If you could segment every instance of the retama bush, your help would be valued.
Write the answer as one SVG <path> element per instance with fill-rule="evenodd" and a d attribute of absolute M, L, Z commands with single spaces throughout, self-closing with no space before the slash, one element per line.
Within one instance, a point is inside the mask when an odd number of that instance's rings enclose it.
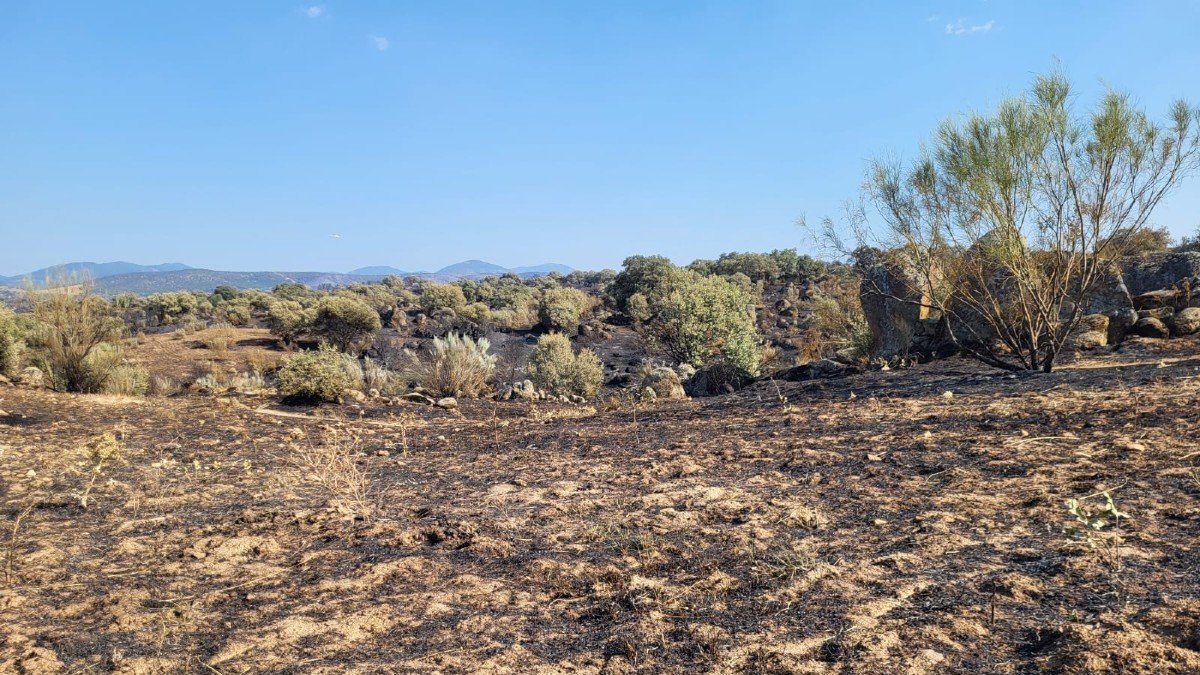
<path fill-rule="evenodd" d="M 315 351 L 301 352 L 285 359 L 277 375 L 276 382 L 276 389 L 286 402 L 307 403 L 336 402 L 345 389 L 349 388 L 354 384 L 343 366 L 341 353 L 333 346 L 325 345 Z"/>
<path fill-rule="evenodd" d="M 548 333 L 541 336 L 528 358 L 527 371 L 530 379 L 540 388 L 557 395 L 577 395 L 586 398 L 592 398 L 599 389 L 603 376 L 602 363 L 594 352 L 584 349 L 577 352 L 573 350 L 569 339 L 561 333 Z"/>

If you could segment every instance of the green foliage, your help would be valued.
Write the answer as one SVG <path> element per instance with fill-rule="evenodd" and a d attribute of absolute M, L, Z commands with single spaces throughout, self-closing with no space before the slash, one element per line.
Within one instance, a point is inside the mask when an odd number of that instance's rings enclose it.
<path fill-rule="evenodd" d="M 746 290 L 721 277 L 704 277 L 689 271 L 657 304 L 649 328 L 654 339 L 677 361 L 698 367 L 715 358 L 719 357 L 753 374 L 758 372 L 759 364 L 756 327 L 748 309 L 752 301 Z"/>
<path fill-rule="evenodd" d="M 488 382 L 494 371 L 497 357 L 489 353 L 490 343 L 486 338 L 475 339 L 451 332 L 444 338 L 434 338 L 432 352 L 427 358 L 417 360 L 413 367 L 415 378 L 422 387 L 439 396 L 477 396 L 489 389 Z"/>
<path fill-rule="evenodd" d="M 1106 527 L 1111 519 L 1114 527 L 1118 525 L 1121 518 L 1128 518 L 1127 514 L 1118 510 L 1110 493 L 1106 491 L 1080 499 L 1071 498 L 1065 501 L 1065 506 L 1068 512 L 1075 520 L 1075 525 L 1066 528 L 1066 532 L 1072 536 L 1082 539 L 1093 545 L 1092 534 Z M 1085 505 L 1085 501 L 1093 497 L 1103 497 L 1105 501 L 1104 505 L 1098 507 Z"/>
<path fill-rule="evenodd" d="M 622 269 L 614 278 L 608 289 L 608 295 L 613 307 L 623 312 L 627 310 L 627 302 L 629 297 L 637 293 L 641 294 L 652 302 L 658 297 L 679 277 L 680 271 L 668 258 L 661 256 L 632 256 L 625 259 Z"/>
<path fill-rule="evenodd" d="M 19 371 L 21 363 L 21 356 L 24 346 L 24 332 L 14 312 L 0 304 L 0 376 L 13 377 Z"/>
<path fill-rule="evenodd" d="M 583 314 L 591 308 L 592 298 L 582 291 L 572 288 L 554 287 L 543 292 L 538 304 L 538 319 L 541 326 L 546 329 L 562 331 L 572 329 L 578 325 Z"/>
<path fill-rule="evenodd" d="M 304 284 L 292 282 L 286 282 L 277 285 L 271 290 L 271 295 L 280 300 L 289 300 L 301 302 L 315 298 L 317 295 L 315 291 Z"/>
<path fill-rule="evenodd" d="M 573 350 L 569 339 L 560 333 L 548 333 L 541 336 L 528 358 L 527 371 L 530 379 L 540 388 L 557 395 L 577 395 L 586 398 L 592 398 L 599 389 L 603 375 L 603 366 L 598 356 L 590 350 L 582 349 L 577 352 Z"/>
<path fill-rule="evenodd" d="M 379 316 L 374 309 L 359 299 L 349 297 L 332 296 L 322 298 L 317 307 L 312 323 L 311 331 L 314 335 L 344 351 L 348 352 L 358 347 L 367 339 L 382 327 Z"/>
<path fill-rule="evenodd" d="M 286 401 L 316 403 L 337 401 L 343 391 L 353 386 L 353 382 L 348 374 L 343 362 L 343 355 L 334 347 L 324 344 L 319 350 L 297 353 L 285 359 L 277 375 L 276 388 Z"/>
<path fill-rule="evenodd" d="M 146 310 L 151 319 L 158 325 L 164 326 L 180 324 L 195 316 L 200 307 L 197 296 L 189 292 L 167 292 L 153 294 L 145 299 Z"/>
<path fill-rule="evenodd" d="M 753 253 L 729 252 L 721 254 L 717 260 L 696 260 L 687 267 L 699 274 L 729 276 L 742 273 L 753 282 L 774 281 L 783 278 L 815 279 L 826 272 L 827 265 L 808 256 L 800 256 L 795 249 L 784 249 L 765 253 Z"/>
<path fill-rule="evenodd" d="M 118 338 L 123 328 L 119 320 L 114 317 L 104 299 L 90 293 L 90 287 L 67 283 L 51 284 L 43 290 L 30 291 L 29 298 L 32 308 L 31 316 L 33 327 L 26 337 L 36 360 L 53 387 L 61 391 L 88 392 L 100 392 L 110 367 L 120 362 L 89 361 L 92 352 L 105 343 Z"/>
<path fill-rule="evenodd" d="M 630 318 L 639 323 L 646 323 L 651 317 L 651 309 L 648 300 L 645 295 L 639 292 L 631 295 L 626 299 L 626 307 L 625 312 Z"/>
<path fill-rule="evenodd" d="M 284 342 L 289 344 L 293 343 L 302 335 L 307 333 L 315 316 L 315 312 L 306 308 L 299 302 L 292 300 L 275 300 L 270 303 L 267 313 L 267 324 L 270 332 Z"/>
<path fill-rule="evenodd" d="M 421 285 L 420 290 L 419 302 L 421 307 L 425 312 L 430 313 L 447 309 L 457 311 L 468 303 L 461 287 L 454 284 L 448 284 L 429 282 Z"/>

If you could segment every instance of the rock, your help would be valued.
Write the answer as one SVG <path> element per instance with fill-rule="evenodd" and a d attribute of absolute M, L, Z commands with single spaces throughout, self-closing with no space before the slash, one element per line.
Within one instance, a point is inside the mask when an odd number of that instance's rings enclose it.
<path fill-rule="evenodd" d="M 1151 291 L 1141 294 L 1134 298 L 1134 306 L 1138 311 L 1143 310 L 1160 308 L 1165 307 L 1174 307 L 1178 295 L 1175 290 L 1167 289 L 1160 289 L 1162 290 Z"/>
<path fill-rule="evenodd" d="M 862 278 L 860 289 L 860 299 L 865 317 L 874 338 L 876 354 L 884 359 L 906 354 L 912 349 L 917 323 L 928 316 L 928 309 L 919 305 L 926 297 L 920 274 L 914 269 L 876 249 L 864 248 L 856 252 L 856 266 Z"/>
<path fill-rule="evenodd" d="M 1182 253 L 1163 253 L 1124 257 L 1120 259 L 1126 286 L 1132 295 L 1139 296 L 1147 293 L 1181 286 L 1187 280 L 1194 288 L 1197 284 L 1193 281 L 1200 277 L 1200 252 L 1184 252 Z"/>
<path fill-rule="evenodd" d="M 368 392 L 368 396 L 373 399 L 377 399 L 381 397 L 381 392 L 375 388 L 371 388 Z"/>
<path fill-rule="evenodd" d="M 849 347 L 836 351 L 832 360 L 848 365 L 858 365 L 866 361 L 866 356 L 861 353 L 857 347 Z"/>
<path fill-rule="evenodd" d="M 681 381 L 685 381 L 694 376 L 698 369 L 689 364 L 685 363 L 684 364 L 680 364 L 674 367 L 675 372 L 677 373 Z"/>
<path fill-rule="evenodd" d="M 1168 324 L 1173 334 L 1180 336 L 1191 335 L 1200 332 L 1200 307 L 1189 307 L 1181 310 L 1173 315 Z"/>
<path fill-rule="evenodd" d="M 1079 325 L 1070 338 L 1070 345 L 1076 350 L 1090 350 L 1108 345 L 1108 333 L 1110 318 L 1103 314 L 1091 314 L 1081 318 Z"/>
<path fill-rule="evenodd" d="M 6 377 L 0 374 L 0 386 L 13 386 L 12 382 Z"/>
<path fill-rule="evenodd" d="M 524 400 L 537 400 L 537 391 L 531 380 L 527 380 L 514 384 L 512 394 L 514 398 Z"/>
<path fill-rule="evenodd" d="M 445 397 L 438 400 L 435 405 L 439 408 L 447 410 L 456 410 L 458 407 L 458 403 L 456 399 L 452 397 Z"/>
<path fill-rule="evenodd" d="M 656 399 L 683 399 L 688 397 L 677 372 L 670 368 L 661 366 L 652 369 L 643 379 L 641 384 L 642 390 L 649 389 L 654 391 Z"/>
<path fill-rule="evenodd" d="M 1166 323 L 1175 313 L 1173 307 L 1158 307 L 1153 309 L 1139 310 L 1137 313 L 1139 319 L 1144 318 L 1155 318 Z"/>
<path fill-rule="evenodd" d="M 343 399 L 350 400 L 357 402 L 362 402 L 366 400 L 367 396 L 362 391 L 354 389 L 345 389 L 342 395 Z"/>
<path fill-rule="evenodd" d="M 422 393 L 413 391 L 405 394 L 399 397 L 401 400 L 428 405 L 433 405 L 434 401 L 432 398 Z"/>
<path fill-rule="evenodd" d="M 512 399 L 513 395 L 513 385 L 507 385 L 495 394 L 494 399 L 500 401 L 508 401 Z"/>
<path fill-rule="evenodd" d="M 773 379 L 793 382 L 837 377 L 861 372 L 860 368 L 844 364 L 828 359 L 822 359 L 777 372 L 771 376 Z"/>
<path fill-rule="evenodd" d="M 657 399 L 657 395 L 654 389 L 650 387 L 646 387 L 641 391 L 639 399 L 643 402 L 652 402 Z"/>
<path fill-rule="evenodd" d="M 1170 337 L 1170 332 L 1167 326 L 1160 320 L 1156 318 L 1148 317 L 1139 319 L 1134 325 L 1131 330 L 1133 334 L 1144 337 L 1161 339 Z"/>
<path fill-rule="evenodd" d="M 1118 344 L 1136 321 L 1137 317 L 1132 298 L 1119 265 L 1109 263 L 1098 278 L 1082 308 L 1085 315 L 1103 315 L 1109 319 L 1106 330 L 1106 344 Z"/>
<path fill-rule="evenodd" d="M 687 395 L 695 397 L 707 397 L 730 393 L 741 389 L 754 381 L 754 377 L 747 371 L 733 364 L 718 362 L 705 367 L 697 371 L 684 383 L 684 388 Z"/>
<path fill-rule="evenodd" d="M 45 377 L 43 372 L 37 367 L 30 366 L 23 369 L 16 379 L 16 382 L 29 387 L 40 388 L 45 386 Z"/>

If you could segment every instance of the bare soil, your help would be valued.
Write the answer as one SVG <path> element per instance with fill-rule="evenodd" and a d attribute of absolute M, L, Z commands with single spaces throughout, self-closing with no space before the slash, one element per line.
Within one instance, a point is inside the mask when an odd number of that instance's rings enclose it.
<path fill-rule="evenodd" d="M 315 409 L 282 407 L 269 397 L 120 399 L 8 387 L 0 393 L 0 672 L 243 673 L 442 672 L 1069 673 L 1198 673 L 1200 660 L 1200 343 L 1177 340 L 1129 343 L 1118 353 L 1085 358 L 1052 374 L 1010 377 L 963 360 L 811 383 L 760 383 L 733 396 L 632 408 L 462 401 L 459 411 L 366 404 Z M 364 501 L 328 482 L 302 457 L 341 449 L 370 483 Z M 1127 517 L 1081 536 L 1063 502 L 1104 491 Z M 123 452 L 98 469 L 83 444 L 107 430 L 117 435 Z"/>

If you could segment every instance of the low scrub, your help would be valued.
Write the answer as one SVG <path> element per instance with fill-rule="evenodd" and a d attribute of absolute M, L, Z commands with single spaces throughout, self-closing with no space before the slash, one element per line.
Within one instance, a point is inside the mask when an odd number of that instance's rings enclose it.
<path fill-rule="evenodd" d="M 574 395 L 590 398 L 596 394 L 602 381 L 603 374 L 602 363 L 595 353 L 586 349 L 574 351 L 568 338 L 560 333 L 549 333 L 540 337 L 528 359 L 527 372 L 531 380 L 540 388 L 557 395 Z"/>
<path fill-rule="evenodd" d="M 276 387 L 280 395 L 288 402 L 309 403 L 336 402 L 344 390 L 351 387 L 353 383 L 344 366 L 342 354 L 331 346 L 323 346 L 318 350 L 298 353 L 285 359 L 277 375 Z"/>
<path fill-rule="evenodd" d="M 434 338 L 432 352 L 425 358 L 418 358 L 413 365 L 413 377 L 423 388 L 440 396 L 477 396 L 489 389 L 489 381 L 495 369 L 497 357 L 489 353 L 490 343 L 486 338 L 475 339 L 451 332 L 444 338 Z"/>

